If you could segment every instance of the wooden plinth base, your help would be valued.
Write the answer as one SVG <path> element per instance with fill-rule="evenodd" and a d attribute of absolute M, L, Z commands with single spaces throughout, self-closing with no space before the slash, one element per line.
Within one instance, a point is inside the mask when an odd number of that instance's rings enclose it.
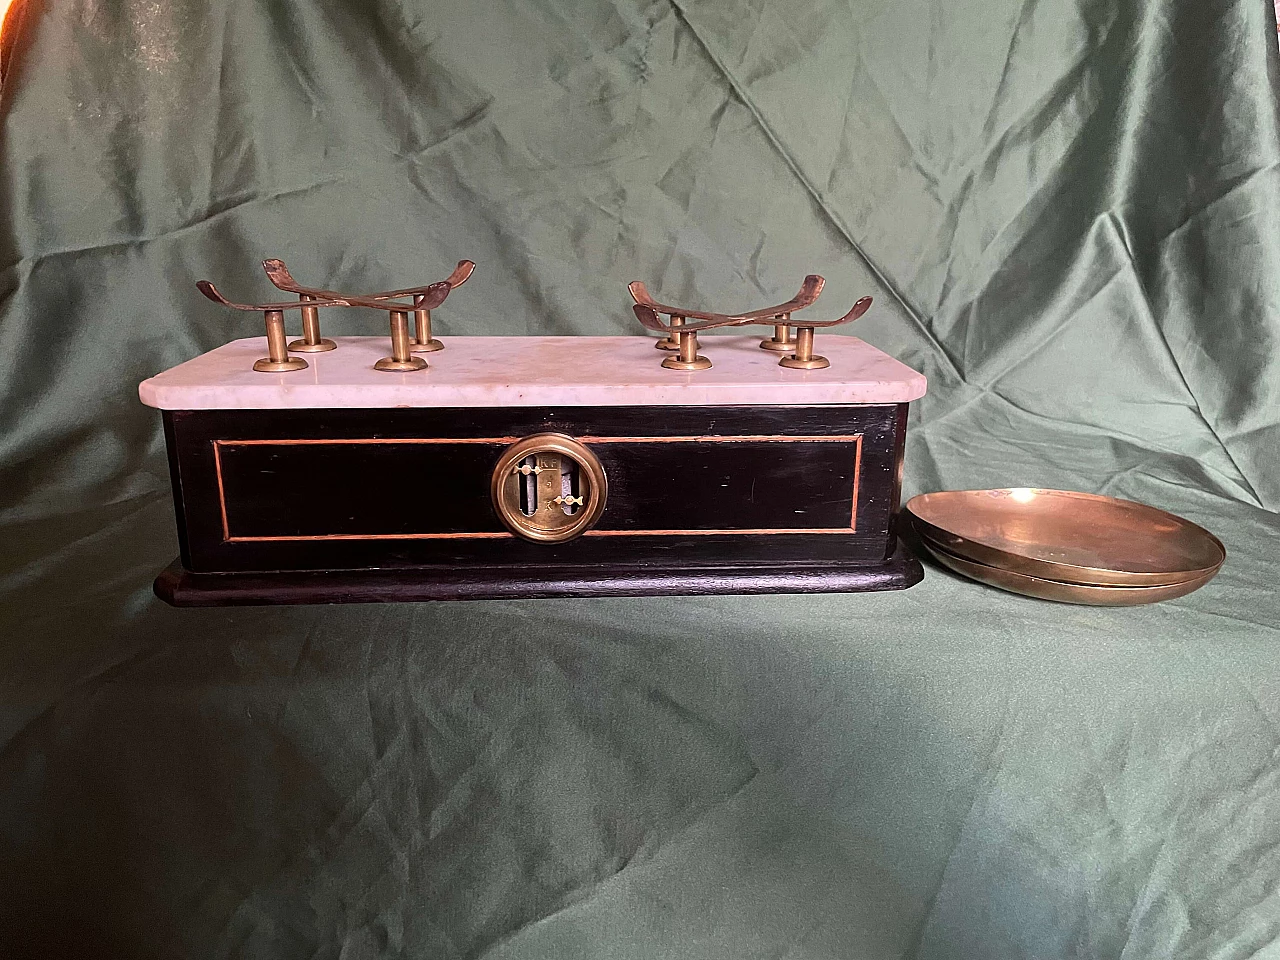
<path fill-rule="evenodd" d="M 178 607 L 246 605 L 581 597 L 854 592 L 906 589 L 924 578 L 921 564 L 900 541 L 894 554 L 883 565 L 786 565 L 674 570 L 657 567 L 474 567 L 463 570 L 416 569 L 347 571 L 206 574 L 190 573 L 176 560 L 154 582 L 156 596 Z"/>

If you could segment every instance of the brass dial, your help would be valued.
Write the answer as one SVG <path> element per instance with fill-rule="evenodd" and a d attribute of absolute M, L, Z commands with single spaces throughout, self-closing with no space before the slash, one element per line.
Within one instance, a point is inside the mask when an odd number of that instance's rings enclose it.
<path fill-rule="evenodd" d="M 563 434 L 546 433 L 527 437 L 506 448 L 492 474 L 491 495 L 496 512 L 506 526 L 515 534 L 529 540 L 551 543 L 567 541 L 583 534 L 597 522 L 604 509 L 607 493 L 607 480 L 599 460 L 585 445 Z"/>

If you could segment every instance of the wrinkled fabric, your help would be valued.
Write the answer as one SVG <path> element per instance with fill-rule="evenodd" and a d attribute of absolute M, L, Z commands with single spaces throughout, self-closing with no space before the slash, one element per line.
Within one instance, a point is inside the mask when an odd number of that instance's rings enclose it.
<path fill-rule="evenodd" d="M 0 956 L 348 958 L 1243 958 L 1280 952 L 1280 456 L 1280 197 L 1276 21 L 1266 0 L 895 0 L 736 0 L 242 3 L 226 0 L 27 0 L 10 19 L 0 177 Z M 1197 594 L 1149 608 L 1060 606 L 1002 594 L 930 566 L 921 586 L 896 594 L 513 602 L 173 611 L 151 597 L 150 580 L 177 552 L 159 416 L 137 402 L 138 381 L 257 327 L 195 294 L 201 276 L 246 301 L 269 291 L 255 264 L 272 255 L 324 286 L 373 290 L 440 278 L 463 256 L 480 266 L 435 318 L 441 334 L 637 334 L 624 284 L 641 278 L 666 300 L 734 310 L 785 299 L 808 271 L 828 278 L 819 313 L 832 317 L 869 292 L 877 304 L 853 332 L 929 375 L 930 394 L 912 407 L 904 492 L 1011 485 L 1067 487 L 1138 499 L 1182 514 L 1218 533 L 1230 552 L 1222 574 Z M 378 333 L 376 316 L 345 310 L 323 317 L 329 334 Z"/>

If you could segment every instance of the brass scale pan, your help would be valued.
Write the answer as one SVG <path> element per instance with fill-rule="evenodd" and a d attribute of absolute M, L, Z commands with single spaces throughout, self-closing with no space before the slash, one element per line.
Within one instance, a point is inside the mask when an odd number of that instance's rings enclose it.
<path fill-rule="evenodd" d="M 941 492 L 916 496 L 906 507 L 925 546 L 941 564 L 967 577 L 1011 591 L 1053 600 L 1099 605 L 1128 605 L 1169 599 L 1189 593 L 1211 580 L 1225 560 L 1225 549 L 1217 538 L 1194 523 L 1153 507 L 1099 495 L 1055 490 L 1019 488 L 993 490 Z"/>

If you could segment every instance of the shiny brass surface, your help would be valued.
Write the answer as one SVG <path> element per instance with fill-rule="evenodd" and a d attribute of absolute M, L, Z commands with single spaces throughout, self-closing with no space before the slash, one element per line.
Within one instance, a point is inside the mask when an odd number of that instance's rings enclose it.
<path fill-rule="evenodd" d="M 335 349 L 337 345 L 334 341 L 322 338 L 320 331 L 319 318 L 319 309 L 309 303 L 317 298 L 304 294 L 298 298 L 303 305 L 301 311 L 303 330 L 303 338 L 289 343 L 289 350 L 299 352 L 325 352 Z"/>
<path fill-rule="evenodd" d="M 411 346 L 411 351 L 416 353 L 427 352 L 433 352 L 443 349 L 443 343 L 437 339 L 433 339 L 431 331 L 431 310 L 418 308 L 414 310 L 415 324 L 415 334 Z M 415 298 L 415 303 L 421 303 L 423 298 Z"/>
<path fill-rule="evenodd" d="M 677 329 L 685 323 L 685 318 L 678 315 L 674 315 L 670 317 L 670 327 L 672 332 L 662 339 L 655 342 L 655 346 L 657 349 L 674 352 L 679 350 L 679 343 Z"/>
<path fill-rule="evenodd" d="M 283 318 L 283 312 L 279 310 L 265 310 L 264 314 L 269 357 L 257 360 L 252 367 L 256 372 L 289 372 L 304 369 L 308 366 L 307 361 L 298 357 L 290 357 L 287 349 Z"/>
<path fill-rule="evenodd" d="M 322 303 L 318 305 L 336 305 L 369 306 L 381 309 L 405 309 L 400 305 L 389 305 L 385 301 L 409 297 L 414 298 L 414 308 L 434 309 L 442 304 L 453 289 L 465 283 L 474 270 L 475 264 L 468 260 L 460 261 L 447 279 L 427 285 L 381 292 L 359 296 L 353 296 L 323 289 L 305 287 L 295 280 L 284 263 L 276 258 L 263 261 L 264 272 L 273 285 L 282 290 L 297 294 L 308 294 L 322 300 L 344 301 L 341 303 Z"/>
<path fill-rule="evenodd" d="M 381 359 L 375 363 L 374 368 L 379 371 L 394 372 L 407 372 L 424 369 L 428 366 L 425 360 L 411 355 L 407 311 L 393 309 L 390 313 L 390 326 L 392 355 Z"/>
<path fill-rule="evenodd" d="M 810 274 L 805 279 L 799 292 L 791 300 L 776 306 L 735 314 L 722 314 L 670 306 L 657 302 L 650 296 L 644 283 L 640 281 L 633 281 L 628 288 L 636 305 L 643 305 L 655 312 L 700 321 L 694 325 L 698 330 L 722 326 L 738 326 L 756 323 L 773 323 L 795 311 L 813 304 L 818 298 L 825 283 L 822 277 Z M 818 325 L 831 325 L 847 321 L 842 318 L 836 321 L 825 322 Z"/>
<path fill-rule="evenodd" d="M 1044 579 L 976 562 L 951 553 L 935 542 L 922 536 L 921 541 L 930 554 L 941 564 L 956 573 L 984 584 L 1025 596 L 1065 603 L 1099 606 L 1127 606 L 1153 603 L 1185 596 L 1209 582 L 1218 570 L 1180 582 L 1145 586 L 1110 586 L 1070 583 Z"/>
<path fill-rule="evenodd" d="M 843 317 L 827 321 L 806 320 L 798 328 L 801 334 L 808 329 L 808 347 L 803 352 L 798 339 L 792 347 L 788 328 L 796 323 L 791 318 L 792 312 L 810 305 L 816 301 L 825 283 L 822 277 L 810 274 L 805 279 L 799 292 L 791 300 L 773 307 L 736 314 L 722 314 L 665 305 L 654 300 L 641 281 L 634 281 L 627 286 L 634 301 L 633 312 L 645 328 L 663 333 L 666 337 L 655 345 L 661 350 L 681 349 L 686 333 L 696 334 L 702 330 L 766 323 L 775 325 L 774 339 L 762 341 L 760 345 L 763 349 L 796 351 L 795 356 L 783 359 L 782 366 L 813 369 L 829 366 L 829 360 L 812 355 L 812 338 L 814 329 L 829 327 L 854 321 L 864 314 L 873 302 L 869 296 L 859 299 Z M 695 354 L 694 358 L 667 357 L 661 365 L 671 369 L 692 370 L 706 369 L 711 366 L 710 361 Z M 668 315 L 669 323 L 662 322 L 660 314 Z"/>
<path fill-rule="evenodd" d="M 393 355 L 374 364 L 376 369 L 399 371 L 423 369 L 425 362 L 408 356 L 410 349 L 406 345 L 403 358 L 395 351 L 396 313 L 405 319 L 405 341 L 408 342 L 407 311 L 413 310 L 423 339 L 414 350 L 422 353 L 440 349 L 444 345 L 430 337 L 430 311 L 443 303 L 453 288 L 465 282 L 474 270 L 475 264 L 466 260 L 460 261 L 446 280 L 422 286 L 358 296 L 301 286 L 291 275 L 282 260 L 263 260 L 263 269 L 275 287 L 299 296 L 298 302 L 258 304 L 247 304 L 230 301 L 209 281 L 198 281 L 197 288 L 210 300 L 236 310 L 263 312 L 270 331 L 272 314 L 282 314 L 284 310 L 298 309 L 302 312 L 304 336 L 286 347 L 302 352 L 320 352 L 336 349 L 336 343 L 321 337 L 318 310 L 329 307 L 359 307 L 386 310 L 391 318 L 393 345 Z M 255 365 L 255 369 L 272 371 L 305 368 L 305 361 L 287 356 L 283 359 L 268 358 Z M 412 303 L 398 302 L 403 297 L 412 297 Z"/>
<path fill-rule="evenodd" d="M 775 352 L 781 352 L 789 354 L 794 353 L 796 341 L 792 338 L 789 323 L 789 316 L 783 318 L 786 322 L 775 325 L 775 331 L 772 337 L 761 341 L 759 346 L 763 349 Z"/>
<path fill-rule="evenodd" d="M 794 354 L 780 359 L 779 365 L 784 367 L 798 369 L 819 369 L 829 367 L 830 363 L 827 358 L 813 354 L 814 330 L 812 326 L 798 326 Z"/>
<path fill-rule="evenodd" d="M 1088 493 L 1026 488 L 929 493 L 912 498 L 905 507 L 920 535 L 963 559 L 1042 579 L 1087 585 L 1148 587 L 1179 583 L 1215 574 L 1225 560 L 1226 550 L 1216 537 L 1192 522 L 1150 506 Z"/>
<path fill-rule="evenodd" d="M 384 357 L 375 362 L 374 369 L 383 372 L 413 372 L 427 368 L 427 363 L 419 357 L 412 357 L 406 361 L 397 360 L 392 357 Z"/>
<path fill-rule="evenodd" d="M 547 433 L 523 438 L 504 450 L 492 473 L 491 498 L 500 520 L 516 535 L 535 542 L 556 543 L 574 539 L 591 529 L 604 511 L 607 497 L 607 479 L 601 463 L 586 446 L 570 437 L 561 434 Z M 578 494 L 564 491 L 566 467 L 577 466 Z M 522 485 L 528 483 L 531 476 L 534 494 L 530 497 L 526 486 L 525 506 L 522 508 Z"/>
<path fill-rule="evenodd" d="M 678 355 L 666 357 L 661 364 L 663 368 L 686 371 L 695 371 L 709 368 L 713 365 L 707 357 L 698 355 L 699 343 L 696 331 L 688 331 L 681 327 L 674 328 L 678 335 L 679 351 Z"/>

